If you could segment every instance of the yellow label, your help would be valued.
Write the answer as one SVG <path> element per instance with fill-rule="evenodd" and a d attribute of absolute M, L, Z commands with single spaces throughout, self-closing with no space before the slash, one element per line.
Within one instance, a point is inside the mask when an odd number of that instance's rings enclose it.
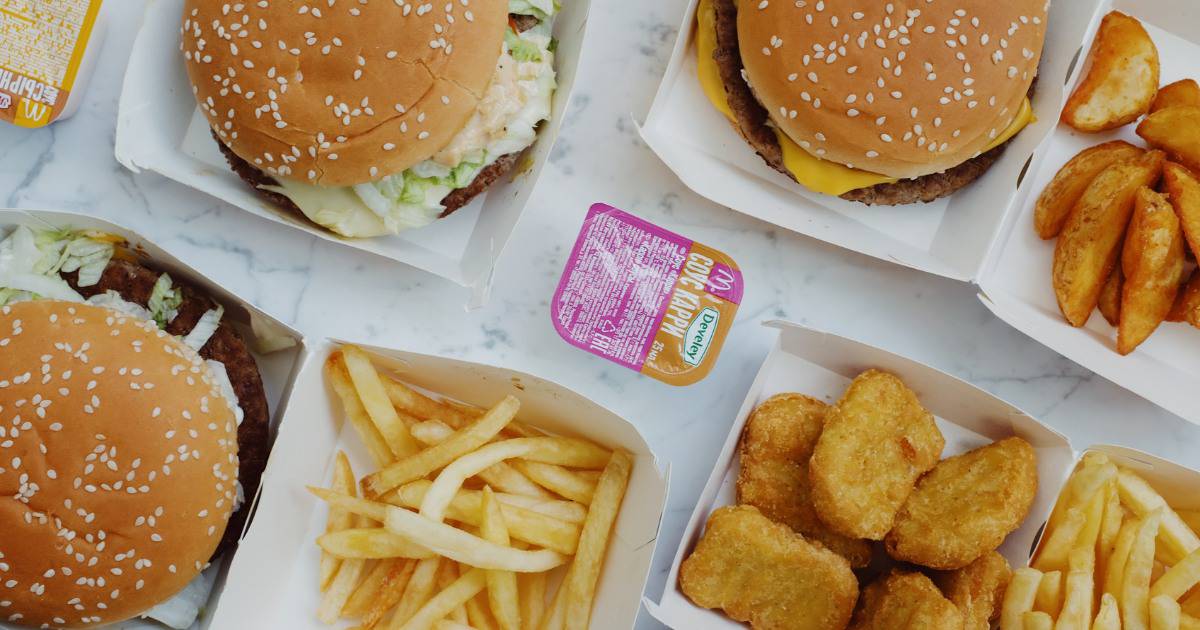
<path fill-rule="evenodd" d="M 55 120 L 65 107 L 76 80 L 102 0 L 0 0 L 0 118 L 23 127 L 41 127 Z"/>

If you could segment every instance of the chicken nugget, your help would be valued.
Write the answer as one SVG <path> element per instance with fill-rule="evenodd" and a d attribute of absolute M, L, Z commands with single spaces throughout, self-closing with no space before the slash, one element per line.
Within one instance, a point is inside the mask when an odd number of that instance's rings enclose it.
<path fill-rule="evenodd" d="M 915 394 L 896 376 L 875 369 L 859 374 L 827 416 L 825 426 L 810 460 L 810 476 L 813 504 L 820 519 L 834 531 L 848 537 L 881 540 L 892 527 L 893 519 L 913 488 L 917 478 L 937 463 L 945 441 L 931 414 L 921 406 Z"/>
<path fill-rule="evenodd" d="M 990 630 L 992 620 L 998 618 L 1005 591 L 1012 577 L 1012 571 L 1006 559 L 995 551 L 990 551 L 961 569 L 955 571 L 939 573 L 932 577 L 935 583 L 962 614 L 964 630 Z"/>
<path fill-rule="evenodd" d="M 963 630 L 963 617 L 954 604 L 946 599 L 930 579 L 923 574 L 896 571 L 883 578 L 874 582 L 864 590 L 862 599 L 850 626 L 851 630 Z"/>
<path fill-rule="evenodd" d="M 750 623 L 753 630 L 842 630 L 850 620 L 858 594 L 857 580 L 846 560 L 821 546 L 810 543 L 786 526 L 772 521 L 751 506 L 727 506 L 714 511 L 708 521 L 705 533 L 679 569 L 680 589 L 699 607 L 720 609 L 733 620 Z"/>
<path fill-rule="evenodd" d="M 1022 438 L 1012 437 L 944 460 L 920 480 L 897 516 L 892 530 L 885 539 L 885 548 L 893 558 L 936 569 L 951 570 L 963 567 L 1001 544 L 1008 534 L 1018 528 L 1028 513 L 1037 490 L 1037 464 L 1033 447 Z"/>
<path fill-rule="evenodd" d="M 771 397 L 756 408 L 748 420 L 742 434 L 740 448 L 740 467 L 737 482 L 737 502 L 757 507 L 763 515 L 776 522 L 787 525 L 810 540 L 818 542 L 847 559 L 853 567 L 865 567 L 871 560 L 871 546 L 867 541 L 845 537 L 831 531 L 817 516 L 812 504 L 808 473 L 810 457 L 823 428 L 828 404 L 805 395 L 788 393 Z"/>

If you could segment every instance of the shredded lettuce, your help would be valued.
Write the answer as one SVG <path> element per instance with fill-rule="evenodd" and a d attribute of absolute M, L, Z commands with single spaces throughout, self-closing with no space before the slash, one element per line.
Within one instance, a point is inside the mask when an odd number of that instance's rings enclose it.
<path fill-rule="evenodd" d="M 68 233 L 57 231 L 47 233 L 37 232 L 25 226 L 17 226 L 0 244 L 0 289 L 8 289 L 4 304 L 15 299 L 27 299 L 33 295 L 48 298 L 82 302 L 82 298 L 58 273 L 69 260 L 76 269 L 82 269 L 84 263 L 70 253 L 72 243 L 75 239 Z M 87 247 L 89 260 L 96 259 L 104 252 Z M 111 244 L 106 255 L 111 257 Z M 107 256 L 102 263 L 107 265 Z"/>
<path fill-rule="evenodd" d="M 541 61 L 541 51 L 537 45 L 530 41 L 522 39 L 513 29 L 507 29 L 505 36 L 505 42 L 511 55 L 518 61 L 525 62 L 536 62 Z"/>
<path fill-rule="evenodd" d="M 87 299 L 86 302 L 91 305 L 104 307 L 144 320 L 151 319 L 151 312 L 144 307 L 138 304 L 123 299 L 121 295 L 115 291 L 109 290 L 103 293 L 95 295 Z"/>
<path fill-rule="evenodd" d="M 200 319 L 190 332 L 183 339 L 183 343 L 198 352 L 208 341 L 218 328 L 224 312 L 222 305 L 218 305 L 215 309 L 208 310 L 202 315 Z"/>
<path fill-rule="evenodd" d="M 556 14 L 561 8 L 560 0 L 509 0 L 509 13 L 521 15 L 531 15 L 543 21 Z"/>
<path fill-rule="evenodd" d="M 178 314 L 178 309 L 184 299 L 182 293 L 178 288 L 174 288 L 170 276 L 165 273 L 160 275 L 153 289 L 148 301 L 148 309 L 151 317 L 157 323 L 160 328 L 165 328 Z"/>
<path fill-rule="evenodd" d="M 215 377 L 216 383 L 235 415 L 237 424 L 239 427 L 244 419 L 244 413 L 240 406 L 240 402 L 233 387 L 224 364 L 218 361 L 209 359 L 205 362 Z"/>

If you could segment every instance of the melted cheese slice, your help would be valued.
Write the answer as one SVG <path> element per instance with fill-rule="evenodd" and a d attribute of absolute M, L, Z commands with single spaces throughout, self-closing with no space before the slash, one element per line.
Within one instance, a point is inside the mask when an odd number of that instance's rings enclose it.
<path fill-rule="evenodd" d="M 784 167 L 805 187 L 820 193 L 838 196 L 850 191 L 879 184 L 896 182 L 895 178 L 852 168 L 815 157 L 803 149 L 778 129 L 773 129 L 782 149 Z M 736 124 L 727 100 L 725 89 L 713 54 L 716 49 L 715 11 L 711 0 L 700 0 L 697 9 L 698 30 L 696 35 L 698 54 L 698 78 L 703 90 L 715 108 Z M 1025 99 L 1020 110 L 1010 126 L 1000 134 L 985 148 L 984 152 L 1003 144 L 1035 119 L 1029 99 Z"/>

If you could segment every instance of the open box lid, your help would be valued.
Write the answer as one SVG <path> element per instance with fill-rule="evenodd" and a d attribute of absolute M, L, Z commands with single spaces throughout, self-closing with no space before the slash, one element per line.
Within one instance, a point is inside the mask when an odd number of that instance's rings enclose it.
<path fill-rule="evenodd" d="M 1010 143 L 1000 160 L 979 180 L 950 197 L 930 204 L 873 207 L 811 192 L 768 167 L 706 98 L 697 79 L 693 29 L 698 0 L 692 0 L 688 5 L 668 68 L 641 131 L 646 142 L 688 187 L 711 200 L 764 221 L 877 258 L 941 276 L 975 282 L 1016 199 L 1018 186 L 1036 150 L 1053 130 L 1068 93 L 1063 89 L 1083 50 L 1081 43 L 1097 27 L 1105 0 L 1083 0 L 1050 3 L 1048 30 L 1033 105 L 1038 121 L 1019 133 Z"/>
<path fill-rule="evenodd" d="M 19 225 L 40 228 L 66 228 L 95 230 L 123 237 L 130 251 L 156 269 L 170 274 L 173 278 L 198 287 L 226 309 L 222 320 L 230 322 L 247 341 L 260 372 L 271 417 L 271 426 L 273 433 L 278 426 L 291 397 L 295 380 L 308 353 L 303 334 L 265 312 L 206 276 L 196 269 L 138 233 L 118 224 L 95 217 L 71 212 L 0 208 L 0 236 Z M 214 626 L 212 616 L 213 604 L 222 597 L 230 557 L 224 557 L 219 567 L 208 606 L 203 608 L 193 630 L 206 630 Z M 156 623 L 134 620 L 113 625 L 119 629 L 162 630 L 166 627 Z M 251 510 L 251 518 L 247 520 L 246 530 L 250 529 L 256 504 L 266 484 L 262 483 L 256 495 L 248 497 L 242 509 Z"/>
<path fill-rule="evenodd" d="M 495 265 L 531 195 L 565 117 L 580 58 L 591 0 L 567 0 L 555 20 L 557 86 L 550 120 L 540 126 L 536 142 L 521 159 L 515 176 L 501 178 L 471 204 L 428 226 L 392 236 L 369 239 L 344 239 L 266 201 L 229 169 L 195 103 L 179 52 L 182 0 L 149 0 L 129 61 L 120 98 L 114 151 L 117 160 L 134 172 L 150 170 L 207 193 L 259 217 L 305 232 L 312 236 L 419 268 L 468 288 L 472 292 L 468 307 L 480 307 L 487 301 Z"/>
<path fill-rule="evenodd" d="M 1122 357 L 1115 350 L 1115 331 L 1097 311 L 1084 328 L 1072 328 L 1060 314 L 1050 278 L 1055 241 L 1043 241 L 1034 233 L 1032 216 L 1037 197 L 1061 165 L 1083 149 L 1111 140 L 1124 139 L 1138 146 L 1145 146 L 1132 124 L 1107 133 L 1079 133 L 1061 124 L 1039 150 L 1033 164 L 1042 163 L 1043 168 L 1032 168 L 1023 183 L 1012 212 L 979 281 L 982 301 L 995 315 L 1023 333 L 1111 381 L 1193 423 L 1200 424 L 1200 408 L 1193 391 L 1200 378 L 1200 332 L 1184 324 L 1164 324 L 1132 354 Z M 1102 3 L 1101 14 L 1117 8 L 1141 20 L 1160 51 L 1162 84 L 1189 77 L 1200 78 L 1194 61 L 1200 56 L 1200 4 L 1187 0 L 1156 0 L 1152 2 L 1121 0 Z"/>
<path fill-rule="evenodd" d="M 340 343 L 332 340 L 323 343 L 305 360 L 263 480 L 263 492 L 255 518 L 231 566 L 227 588 L 214 615 L 214 627 L 325 628 L 314 616 L 320 600 L 318 581 L 319 550 L 314 541 L 325 529 L 328 508 L 305 490 L 305 485 L 328 485 L 336 450 L 345 450 L 357 474 L 375 467 L 352 427 L 345 423 L 340 404 L 325 382 L 322 365 Z M 653 555 L 668 490 L 669 470 L 660 470 L 660 464 L 636 428 L 616 414 L 556 383 L 506 368 L 364 345 L 382 371 L 392 373 L 411 385 L 466 403 L 486 407 L 510 393 L 521 399 L 520 419 L 551 432 L 585 437 L 607 446 L 622 446 L 635 456 L 635 466 L 607 552 L 593 611 L 592 628 L 632 628 Z"/>

